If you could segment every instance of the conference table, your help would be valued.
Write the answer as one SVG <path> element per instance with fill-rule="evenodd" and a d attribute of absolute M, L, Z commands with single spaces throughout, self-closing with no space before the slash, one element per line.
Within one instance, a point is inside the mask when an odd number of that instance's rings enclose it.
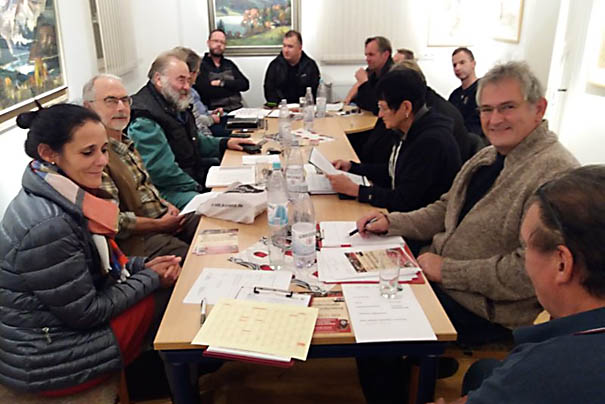
<path fill-rule="evenodd" d="M 191 246 L 182 271 L 175 287 L 154 341 L 154 349 L 159 351 L 165 363 L 174 403 L 178 404 L 199 403 L 199 395 L 195 373 L 191 371 L 192 365 L 200 361 L 204 347 L 190 344 L 200 327 L 200 304 L 186 304 L 182 301 L 204 267 L 242 268 L 228 261 L 230 254 L 208 255 L 194 255 Z M 411 288 L 424 311 L 437 337 L 437 341 L 411 341 L 357 344 L 353 333 L 314 334 L 308 355 L 308 359 L 317 358 L 356 357 L 381 355 L 406 355 L 416 357 L 419 363 L 418 404 L 432 400 L 435 386 L 437 356 L 442 354 L 448 342 L 456 340 L 457 334 L 428 282 L 422 284 L 412 284 Z M 358 160 L 345 135 L 365 125 L 373 125 L 375 117 L 362 114 L 316 119 L 314 123 L 314 131 L 334 137 L 333 141 L 320 143 L 318 147 L 328 159 L 347 159 Z M 312 200 L 318 221 L 354 221 L 375 207 L 352 200 L 340 200 L 337 195 L 313 195 Z M 263 236 L 268 234 L 267 218 L 265 212 L 257 216 L 253 224 L 242 224 L 203 216 L 197 230 L 238 228 L 238 242 L 240 252 L 255 243 Z M 223 157 L 222 166 L 239 166 L 244 153 L 228 150 Z M 257 131 L 252 138 L 259 139 L 265 134 L 277 132 L 277 119 L 269 119 L 265 129 Z M 301 125 L 301 121 L 294 121 L 293 130 Z M 268 142 L 263 149 L 272 145 Z M 309 152 L 310 146 L 303 149 Z M 407 402 L 406 396 L 401 402 Z"/>

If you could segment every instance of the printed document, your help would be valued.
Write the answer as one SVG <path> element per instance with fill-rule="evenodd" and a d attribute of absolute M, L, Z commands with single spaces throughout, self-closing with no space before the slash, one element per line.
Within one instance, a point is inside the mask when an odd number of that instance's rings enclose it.
<path fill-rule="evenodd" d="M 396 341 L 415 341 L 436 340 L 436 337 L 428 320 L 409 285 L 403 285 L 403 290 L 397 292 L 395 298 L 388 299 L 380 295 L 379 288 L 377 284 L 361 284 L 357 285 L 343 285 L 343 292 L 353 327 L 355 338 L 357 343 Z"/>
<path fill-rule="evenodd" d="M 243 350 L 278 356 L 285 358 L 306 359 L 318 313 L 317 308 L 232 299 L 221 299 L 212 309 L 207 319 L 193 340 L 191 344 L 206 345 L 222 348 Z"/>
<path fill-rule="evenodd" d="M 235 298 L 240 290 L 244 286 L 260 286 L 281 289 L 288 289 L 292 277 L 292 273 L 287 271 L 255 271 L 243 269 L 211 268 L 205 268 L 197 279 L 184 299 L 182 303 L 191 304 L 200 304 L 202 299 L 205 298 L 208 304 L 216 304 L 220 298 Z"/>
<path fill-rule="evenodd" d="M 352 221 L 324 221 L 320 223 L 320 230 L 322 239 L 321 244 L 322 248 L 328 247 L 363 246 L 378 246 L 398 244 L 405 245 L 403 238 L 399 236 L 383 236 L 374 234 L 370 234 L 366 237 L 362 237 L 358 232 L 352 236 L 348 236 L 350 232 L 356 229 L 356 222 Z"/>

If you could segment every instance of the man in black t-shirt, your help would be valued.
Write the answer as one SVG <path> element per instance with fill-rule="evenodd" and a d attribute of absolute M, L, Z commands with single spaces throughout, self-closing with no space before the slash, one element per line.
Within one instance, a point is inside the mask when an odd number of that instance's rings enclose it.
<path fill-rule="evenodd" d="M 479 80 L 476 76 L 475 71 L 475 61 L 474 56 L 471 50 L 464 47 L 455 49 L 452 55 L 452 63 L 455 75 L 461 80 L 461 86 L 454 90 L 450 95 L 448 100 L 458 108 L 464 119 L 465 126 L 469 132 L 474 133 L 482 137 L 487 144 L 488 142 L 482 131 L 476 100 L 476 93 Z"/>

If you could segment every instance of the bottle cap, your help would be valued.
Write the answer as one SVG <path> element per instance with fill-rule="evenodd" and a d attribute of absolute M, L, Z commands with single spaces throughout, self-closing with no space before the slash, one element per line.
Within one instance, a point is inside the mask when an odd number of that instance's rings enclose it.
<path fill-rule="evenodd" d="M 281 163 L 279 162 L 273 162 L 272 166 L 273 170 L 280 170 L 281 168 Z"/>

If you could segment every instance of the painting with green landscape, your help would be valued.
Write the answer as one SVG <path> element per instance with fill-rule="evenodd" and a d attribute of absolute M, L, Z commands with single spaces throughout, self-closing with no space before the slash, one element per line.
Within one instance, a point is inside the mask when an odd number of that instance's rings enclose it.
<path fill-rule="evenodd" d="M 289 30 L 298 28 L 298 12 L 299 0 L 209 0 L 210 30 L 217 28 L 222 29 L 227 35 L 227 54 L 253 55 L 264 54 L 276 54 L 280 51 L 283 35 Z"/>

